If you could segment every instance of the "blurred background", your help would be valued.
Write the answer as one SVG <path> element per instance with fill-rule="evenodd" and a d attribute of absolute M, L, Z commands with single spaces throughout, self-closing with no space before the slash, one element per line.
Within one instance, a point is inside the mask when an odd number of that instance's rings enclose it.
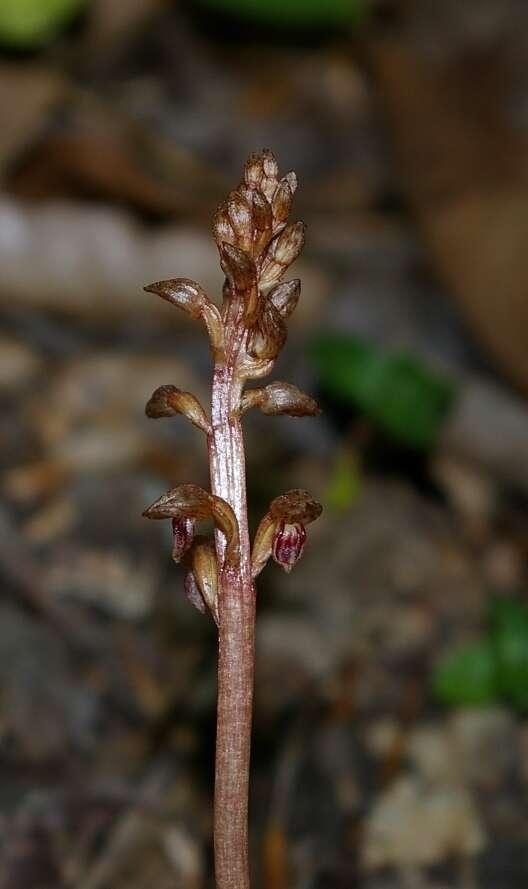
<path fill-rule="evenodd" d="M 214 626 L 183 599 L 182 572 L 170 559 L 169 527 L 141 519 L 141 509 L 178 481 L 208 482 L 202 435 L 180 419 L 155 423 L 144 416 L 144 403 L 157 386 L 170 382 L 208 401 L 210 361 L 202 329 L 141 287 L 160 278 L 192 276 L 218 299 L 222 281 L 209 223 L 217 204 L 239 180 L 247 153 L 270 146 L 284 172 L 295 168 L 300 182 L 293 215 L 308 224 L 307 249 L 294 270 L 304 287 L 274 378 L 293 382 L 318 398 L 325 413 L 316 421 L 246 416 L 250 510 L 253 529 L 272 498 L 290 487 L 306 487 L 326 505 L 322 520 L 310 527 L 306 554 L 289 578 L 270 565 L 259 580 L 258 653 L 251 814 L 254 889 L 524 889 L 528 882 L 528 607 L 527 603 L 528 497 L 528 11 L 524 0 L 171 0 L 0 0 L 0 384 L 1 411 L 0 602 L 0 889 L 211 889 L 211 812 L 216 670 Z"/>

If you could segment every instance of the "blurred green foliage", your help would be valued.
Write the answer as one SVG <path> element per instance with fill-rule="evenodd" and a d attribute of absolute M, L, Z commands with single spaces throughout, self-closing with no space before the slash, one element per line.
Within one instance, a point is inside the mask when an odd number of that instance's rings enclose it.
<path fill-rule="evenodd" d="M 329 482 L 325 493 L 324 502 L 330 508 L 338 511 L 347 509 L 357 501 L 361 492 L 361 470 L 357 456 L 352 450 L 345 450 L 338 454 L 332 470 Z"/>
<path fill-rule="evenodd" d="M 421 362 L 407 354 L 393 354 L 356 337 L 328 334 L 319 337 L 312 343 L 310 353 L 317 369 L 322 389 L 338 400 L 350 403 L 377 423 L 383 431 L 399 443 L 424 451 L 434 445 L 442 425 L 454 401 L 455 391 L 453 385 L 428 368 Z"/>
<path fill-rule="evenodd" d="M 5 46 L 20 49 L 31 49 L 43 45 L 71 21 L 75 14 L 86 6 L 88 0 L 0 0 L 0 42 Z"/>
<path fill-rule="evenodd" d="M 362 21 L 368 12 L 369 0 L 200 0 L 201 3 L 221 11 L 233 13 L 244 18 L 267 24 L 283 26 L 298 26 L 303 27 L 320 25 L 325 26 L 356 24 Z"/>
<path fill-rule="evenodd" d="M 520 712 L 528 712 L 528 605 L 520 600 L 505 597 L 493 601 L 490 610 L 487 633 L 483 639 L 459 650 L 438 666 L 433 674 L 433 689 L 438 698 L 445 703 L 457 706 L 471 706 L 504 701 Z"/>

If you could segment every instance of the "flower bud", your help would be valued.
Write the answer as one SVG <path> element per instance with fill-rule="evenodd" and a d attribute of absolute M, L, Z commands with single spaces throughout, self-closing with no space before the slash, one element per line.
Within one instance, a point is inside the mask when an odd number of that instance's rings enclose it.
<path fill-rule="evenodd" d="M 316 416 L 320 413 L 320 408 L 314 399 L 304 393 L 293 384 L 277 381 L 260 390 L 248 390 L 243 394 L 240 406 L 244 405 L 244 397 L 249 396 L 248 408 L 256 404 L 265 415 L 288 415 L 293 417 Z"/>
<path fill-rule="evenodd" d="M 277 310 L 283 319 L 287 319 L 294 311 L 298 303 L 300 295 L 300 279 L 293 279 L 295 280 L 278 284 L 269 292 L 268 298 Z"/>
<path fill-rule="evenodd" d="M 241 292 L 250 289 L 256 285 L 256 269 L 255 264 L 252 259 L 247 253 L 235 246 L 224 242 L 220 246 L 220 263 L 232 289 Z"/>
<path fill-rule="evenodd" d="M 267 230 L 271 233 L 272 221 L 272 209 L 269 202 L 263 193 L 256 188 L 252 193 L 252 205 L 254 226 L 258 232 L 263 232 Z"/>
<path fill-rule="evenodd" d="M 252 193 L 252 209 L 254 229 L 253 255 L 258 256 L 263 252 L 268 245 L 273 232 L 273 219 L 271 205 L 263 193 L 256 188 Z"/>
<path fill-rule="evenodd" d="M 154 283 L 143 288 L 145 291 L 154 293 L 189 313 L 194 318 L 200 318 L 203 302 L 208 299 L 204 290 L 195 282 L 190 279 L 182 278 L 178 278 Z"/>
<path fill-rule="evenodd" d="M 298 256 L 302 250 L 304 243 L 304 235 L 305 227 L 301 221 L 287 226 L 271 241 L 266 258 L 264 262 L 259 282 L 261 289 L 266 289 L 278 282 L 288 267 Z"/>
<path fill-rule="evenodd" d="M 229 197 L 226 205 L 227 211 L 231 226 L 236 236 L 236 245 L 247 252 L 251 247 L 253 236 L 253 220 L 250 205 L 240 192 L 234 190 Z"/>
<path fill-rule="evenodd" d="M 304 245 L 305 237 L 305 227 L 303 222 L 296 222 L 286 227 L 276 240 L 273 252 L 274 259 L 284 267 L 288 267 L 299 255 Z"/>
<path fill-rule="evenodd" d="M 245 164 L 244 171 L 244 181 L 248 187 L 257 188 L 259 187 L 264 174 L 263 165 L 263 160 L 262 156 L 256 153 L 252 153 L 248 158 Z"/>
<path fill-rule="evenodd" d="M 288 182 L 293 196 L 297 190 L 298 182 L 297 177 L 294 171 L 290 171 L 290 172 L 286 174 L 285 178 Z"/>
<path fill-rule="evenodd" d="M 250 355 L 255 358 L 262 359 L 275 359 L 285 344 L 287 336 L 287 329 L 281 317 L 268 299 L 261 300 L 259 315 L 249 334 L 247 348 Z"/>
<path fill-rule="evenodd" d="M 213 235 L 218 245 L 224 242 L 234 245 L 236 244 L 236 235 L 230 221 L 228 212 L 225 202 L 216 211 L 213 221 Z"/>
<path fill-rule="evenodd" d="M 263 175 L 260 184 L 260 188 L 268 200 L 271 202 L 277 186 L 278 168 L 277 162 L 273 154 L 269 149 L 265 149 L 262 153 L 262 161 Z"/>
<path fill-rule="evenodd" d="M 262 153 L 262 157 L 263 171 L 266 177 L 270 179 L 277 179 L 278 173 L 278 164 L 273 152 L 269 149 L 264 149 Z"/>
<path fill-rule="evenodd" d="M 172 557 L 175 562 L 178 563 L 191 546 L 194 538 L 196 522 L 193 518 L 179 518 L 181 519 L 172 518 L 172 525 L 173 542 L 172 551 Z"/>
<path fill-rule="evenodd" d="M 179 414 L 183 415 L 198 428 L 207 433 L 210 428 L 209 422 L 204 410 L 197 398 L 189 392 L 185 392 L 172 385 L 165 385 L 156 389 L 146 405 L 146 414 L 151 418 L 171 417 Z"/>
<path fill-rule="evenodd" d="M 285 177 L 279 183 L 275 191 L 272 202 L 273 219 L 275 224 L 286 221 L 290 212 L 293 200 L 293 195 L 289 183 Z"/>
<path fill-rule="evenodd" d="M 180 485 L 160 497 L 149 507 L 143 512 L 143 516 L 155 520 L 171 518 L 189 518 L 200 520 L 207 518 L 211 515 L 211 495 L 198 485 L 190 483 Z"/>
<path fill-rule="evenodd" d="M 299 523 L 287 523 L 283 520 L 279 520 L 275 529 L 272 545 L 272 554 L 274 561 L 279 564 L 288 574 L 301 556 L 303 551 L 306 540 L 306 532 L 303 524 Z"/>

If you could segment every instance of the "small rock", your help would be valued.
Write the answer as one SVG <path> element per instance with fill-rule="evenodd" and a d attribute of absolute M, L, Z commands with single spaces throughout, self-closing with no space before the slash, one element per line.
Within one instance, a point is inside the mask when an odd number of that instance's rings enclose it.
<path fill-rule="evenodd" d="M 484 847 L 484 837 L 475 807 L 469 795 L 462 789 L 446 786 L 428 787 L 417 779 L 409 777 L 403 777 L 390 787 L 375 804 L 366 821 L 363 854 L 363 864 L 368 869 L 388 867 L 428 866 L 454 855 L 473 855 Z"/>

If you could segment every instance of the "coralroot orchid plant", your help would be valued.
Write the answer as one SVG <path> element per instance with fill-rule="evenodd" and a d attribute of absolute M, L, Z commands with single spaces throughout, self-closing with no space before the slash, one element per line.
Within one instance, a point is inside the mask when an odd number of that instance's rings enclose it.
<path fill-rule="evenodd" d="M 212 227 L 225 277 L 222 310 L 217 309 L 197 283 L 181 277 L 145 287 L 205 323 L 214 361 L 210 418 L 195 396 L 168 384 L 157 389 L 147 404 L 146 414 L 155 418 L 182 414 L 206 435 L 210 467 L 211 493 L 192 483 L 182 484 L 160 497 L 143 513 L 147 518 L 172 520 L 174 561 L 184 563 L 186 596 L 201 611 L 209 610 L 218 628 L 219 643 L 214 818 L 215 870 L 217 889 L 248 889 L 248 793 L 255 651 L 255 579 L 271 557 L 288 573 L 301 556 L 306 540 L 306 526 L 320 515 L 322 507 L 305 490 L 292 490 L 273 500 L 250 545 L 247 514 L 244 447 L 241 417 L 253 406 L 268 415 L 314 416 L 320 412 L 316 402 L 293 385 L 278 381 L 261 388 L 243 389 L 247 381 L 268 376 L 287 338 L 286 320 L 296 308 L 300 293 L 300 280 L 282 281 L 287 270 L 300 253 L 305 240 L 302 222 L 287 223 L 297 182 L 293 171 L 279 180 L 277 161 L 268 149 L 246 161 L 243 181 L 216 211 Z M 198 522 L 212 517 L 215 527 L 214 542 L 194 534 Z"/>

